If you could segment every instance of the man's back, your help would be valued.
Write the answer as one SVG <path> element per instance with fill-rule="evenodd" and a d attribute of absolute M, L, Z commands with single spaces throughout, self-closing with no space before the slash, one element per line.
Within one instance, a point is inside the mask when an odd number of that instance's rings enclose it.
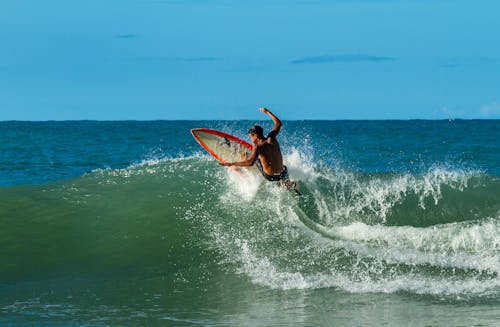
<path fill-rule="evenodd" d="M 271 132 L 266 139 L 262 140 L 256 145 L 258 149 L 259 156 L 258 157 L 262 165 L 263 171 L 267 174 L 272 176 L 281 174 L 283 170 L 283 161 L 281 152 L 279 144 L 275 136 L 275 133 Z"/>

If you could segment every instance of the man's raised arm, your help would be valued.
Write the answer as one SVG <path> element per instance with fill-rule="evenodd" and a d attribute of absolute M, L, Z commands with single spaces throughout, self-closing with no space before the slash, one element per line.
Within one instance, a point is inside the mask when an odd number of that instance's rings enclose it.
<path fill-rule="evenodd" d="M 270 111 L 266 108 L 262 107 L 263 108 L 259 108 L 259 111 L 270 116 L 273 121 L 274 125 L 270 133 L 269 134 L 273 133 L 276 136 L 279 132 L 282 124 L 280 120 Z"/>

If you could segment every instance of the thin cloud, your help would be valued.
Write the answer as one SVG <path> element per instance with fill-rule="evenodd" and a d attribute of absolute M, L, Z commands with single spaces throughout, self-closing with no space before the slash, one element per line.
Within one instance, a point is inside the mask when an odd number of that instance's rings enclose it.
<path fill-rule="evenodd" d="M 291 61 L 292 64 L 314 64 L 337 63 L 345 63 L 368 62 L 377 62 L 392 61 L 396 59 L 389 57 L 378 56 L 359 54 L 345 54 L 343 55 L 327 55 L 311 57 L 307 57 Z"/>
<path fill-rule="evenodd" d="M 137 36 L 134 34 L 120 34 L 122 35 L 118 35 L 117 38 L 123 38 L 125 39 L 134 38 Z"/>
<path fill-rule="evenodd" d="M 158 56 L 156 57 L 136 57 L 135 60 L 144 61 L 161 61 L 180 62 L 210 62 L 220 60 L 220 58 L 212 57 L 164 57 Z"/>
<path fill-rule="evenodd" d="M 184 61 L 193 62 L 197 62 L 214 61 L 219 60 L 218 58 L 212 57 L 196 57 L 194 58 L 183 58 Z"/>
<path fill-rule="evenodd" d="M 489 61 L 491 60 L 487 57 L 464 57 L 457 56 L 449 58 L 443 62 L 442 62 L 438 65 L 443 68 L 456 68 L 467 65 L 471 65 L 480 63 L 484 63 Z"/>
<path fill-rule="evenodd" d="M 493 116 L 500 115 L 500 102 L 494 102 L 494 103 L 483 105 L 480 110 L 480 114 L 483 116 Z"/>

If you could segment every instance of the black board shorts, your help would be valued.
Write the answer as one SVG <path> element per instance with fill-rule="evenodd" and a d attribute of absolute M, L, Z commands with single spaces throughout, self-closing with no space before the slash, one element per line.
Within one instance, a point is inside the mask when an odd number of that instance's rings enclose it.
<path fill-rule="evenodd" d="M 284 164 L 283 166 L 283 169 L 281 173 L 276 175 L 269 175 L 264 172 L 262 165 L 259 159 L 257 159 L 256 162 L 256 164 L 259 170 L 265 179 L 269 181 L 274 181 L 287 180 L 289 179 L 288 174 L 287 168 Z"/>

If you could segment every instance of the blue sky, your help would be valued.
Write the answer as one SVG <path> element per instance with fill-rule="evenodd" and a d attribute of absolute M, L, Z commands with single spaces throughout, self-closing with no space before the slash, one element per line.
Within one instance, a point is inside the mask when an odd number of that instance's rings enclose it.
<path fill-rule="evenodd" d="M 309 0 L 228 1 L 222 0 L 94 0 L 78 1 L 56 0 L 1 0 L 0 5 L 0 120 L 133 119 L 254 119 L 261 117 L 256 108 L 266 106 L 285 119 L 397 119 L 500 118 L 500 1 L 422 0 L 357 0 Z"/>

